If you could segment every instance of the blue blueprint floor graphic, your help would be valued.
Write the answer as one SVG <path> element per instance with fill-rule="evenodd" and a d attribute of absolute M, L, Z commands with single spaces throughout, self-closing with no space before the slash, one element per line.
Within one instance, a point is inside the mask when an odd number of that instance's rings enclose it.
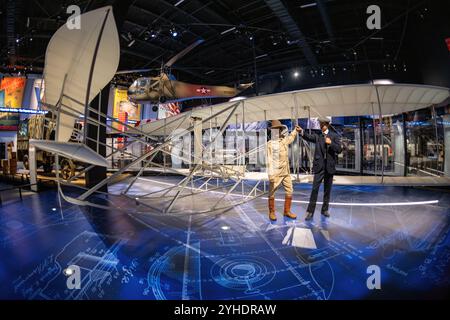
<path fill-rule="evenodd" d="M 437 204 L 406 206 L 330 206 L 331 219 L 321 218 L 319 204 L 313 223 L 304 223 L 305 203 L 295 203 L 292 210 L 300 215 L 296 221 L 282 218 L 283 202 L 277 202 L 278 222 L 268 223 L 266 199 L 258 199 L 222 214 L 213 214 L 169 216 L 136 212 L 128 199 L 117 197 L 110 210 L 105 210 L 74 206 L 65 203 L 60 211 L 56 192 L 50 190 L 24 197 L 24 201 L 8 201 L 0 209 L 0 299 L 220 299 L 231 300 L 254 299 L 363 299 L 448 298 L 450 275 L 450 199 L 448 192 L 404 187 L 334 186 L 331 202 L 349 203 L 376 202 L 398 202 L 440 200 Z M 63 270 L 73 264 L 81 268 L 81 289 L 68 290 Z M 371 264 L 381 267 L 381 290 L 369 290 L 366 285 L 367 269 Z M 307 200 L 311 185 L 296 185 L 294 200 Z M 120 206 L 129 206 L 129 212 L 115 209 Z M 113 192 L 123 187 L 120 183 L 110 188 Z M 208 202 L 208 194 L 203 194 L 203 201 Z M 159 178 L 170 182 L 172 178 Z"/>

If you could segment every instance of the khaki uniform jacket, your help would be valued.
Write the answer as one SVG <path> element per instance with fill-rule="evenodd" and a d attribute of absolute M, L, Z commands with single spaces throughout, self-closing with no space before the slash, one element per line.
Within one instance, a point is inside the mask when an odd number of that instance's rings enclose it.
<path fill-rule="evenodd" d="M 288 146 L 294 141 L 297 134 L 297 130 L 293 130 L 290 134 L 283 138 L 276 140 L 270 140 L 268 143 L 266 155 L 266 160 L 268 171 L 269 180 L 273 179 L 277 177 L 285 176 L 290 175 L 290 169 L 288 153 Z"/>

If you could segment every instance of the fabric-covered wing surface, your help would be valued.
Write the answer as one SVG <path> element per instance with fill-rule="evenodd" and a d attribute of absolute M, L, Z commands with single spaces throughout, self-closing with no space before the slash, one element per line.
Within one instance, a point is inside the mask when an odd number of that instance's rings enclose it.
<path fill-rule="evenodd" d="M 64 156 L 70 159 L 80 161 L 92 165 L 107 167 L 107 163 L 106 159 L 87 146 L 83 144 L 77 143 L 64 142 L 41 140 L 35 140 L 31 139 L 30 144 L 42 150 Z"/>
<path fill-rule="evenodd" d="M 441 103 L 450 96 L 448 88 L 409 84 L 380 85 L 362 84 L 301 90 L 276 94 L 254 97 L 243 100 L 243 107 L 239 106 L 233 119 L 239 123 L 245 118 L 245 122 L 251 122 L 275 119 L 287 119 L 326 116 L 352 116 L 379 115 L 381 110 L 381 115 L 397 114 L 417 110 L 435 104 Z M 167 123 L 172 122 L 164 129 L 164 120 L 147 123 L 139 127 L 143 132 L 159 135 L 169 134 L 180 123 L 175 120 L 184 116 L 183 113 L 167 119 Z M 238 102 L 227 102 L 207 107 L 197 108 L 192 111 L 192 116 L 204 119 L 233 105 Z M 212 121 L 212 126 L 218 126 L 227 118 L 228 112 L 224 112 Z M 190 124 L 188 120 L 179 128 L 188 128 Z M 378 104 L 377 90 L 380 101 L 380 108 Z"/>
<path fill-rule="evenodd" d="M 56 141 L 67 142 L 71 137 L 76 117 L 84 114 L 89 76 L 96 46 L 103 22 L 107 14 L 107 16 L 96 59 L 88 102 L 91 102 L 96 95 L 106 86 L 113 77 L 118 67 L 120 56 L 120 47 L 117 29 L 111 7 L 107 6 L 80 15 L 81 28 L 71 30 L 64 25 L 58 29 L 49 42 L 46 53 L 44 75 L 46 90 L 46 102 L 51 105 L 56 106 L 63 92 L 62 109 L 71 112 L 75 112 L 77 116 L 60 113 L 60 125 Z"/>

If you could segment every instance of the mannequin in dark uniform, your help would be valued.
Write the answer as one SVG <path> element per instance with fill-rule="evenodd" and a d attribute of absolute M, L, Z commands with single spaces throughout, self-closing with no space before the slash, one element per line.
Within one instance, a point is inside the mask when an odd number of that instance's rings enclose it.
<path fill-rule="evenodd" d="M 319 189 L 323 180 L 324 183 L 324 194 L 323 203 L 321 211 L 322 215 L 326 217 L 330 217 L 328 210 L 332 185 L 333 181 L 333 176 L 336 171 L 335 165 L 337 160 L 337 156 L 342 150 L 340 140 L 337 134 L 329 130 L 330 119 L 326 118 L 319 118 L 320 127 L 322 131 L 322 134 L 309 134 L 302 130 L 301 133 L 301 137 L 307 141 L 314 143 L 316 145 L 314 154 L 313 167 L 314 177 L 312 190 L 305 220 L 311 220 L 313 217 L 316 205 Z"/>

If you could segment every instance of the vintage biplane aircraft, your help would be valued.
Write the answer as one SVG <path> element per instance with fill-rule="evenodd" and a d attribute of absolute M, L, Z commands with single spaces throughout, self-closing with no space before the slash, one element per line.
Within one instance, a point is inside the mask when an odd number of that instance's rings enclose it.
<path fill-rule="evenodd" d="M 370 115 L 374 118 L 417 110 L 441 103 L 450 97 L 448 88 L 411 84 L 391 84 L 387 85 L 367 84 L 315 88 L 260 96 L 203 107 L 198 107 L 172 117 L 132 127 L 106 115 L 99 110 L 99 106 L 90 102 L 112 80 L 119 64 L 120 50 L 119 38 L 111 7 L 105 7 L 81 15 L 82 30 L 70 30 L 63 25 L 52 38 L 47 49 L 44 75 L 46 86 L 46 107 L 57 115 L 55 141 L 30 140 L 30 146 L 55 154 L 59 195 L 68 202 L 77 205 L 121 209 L 133 213 L 184 215 L 227 211 L 234 207 L 267 194 L 267 172 L 249 172 L 246 159 L 252 154 L 260 150 L 252 149 L 235 150 L 235 160 L 231 166 L 219 159 L 216 144 L 231 124 L 245 128 L 245 123 L 289 118 L 294 124 L 297 119 L 324 116 L 363 116 Z M 76 143 L 69 142 L 76 119 L 81 117 L 91 126 L 113 128 L 114 121 L 129 129 L 122 134 L 128 138 L 125 145 L 140 144 L 140 154 L 129 154 L 133 160 L 91 188 L 81 188 L 81 194 L 69 196 L 63 192 L 61 185 L 77 186 L 70 181 L 97 166 L 108 167 L 105 159 L 123 150 L 108 145 L 99 138 L 93 139 L 87 136 L 85 124 L 82 142 Z M 191 162 L 188 169 L 178 170 L 165 163 L 156 163 L 155 158 L 161 154 L 171 155 L 170 148 L 175 148 L 180 138 L 193 135 L 193 153 L 188 155 Z M 59 155 L 90 164 L 69 181 L 63 181 L 59 176 Z M 174 172 L 180 178 L 175 184 L 156 184 L 142 178 L 145 169 L 160 172 Z M 133 177 L 129 177 L 118 192 L 105 194 L 101 189 L 107 185 L 113 186 L 118 178 L 132 167 L 138 167 L 139 172 Z M 128 198 L 135 205 L 111 203 L 115 197 Z M 177 200 L 192 196 L 191 206 L 205 206 L 188 208 Z M 101 145 L 107 148 L 106 158 L 97 152 Z M 209 131 L 209 139 L 202 140 L 202 132 Z M 206 193 L 209 201 L 196 201 Z M 239 134 L 245 138 L 246 132 L 243 128 Z M 299 161 L 293 161 L 297 169 L 298 175 Z M 261 143 L 261 150 L 265 149 L 267 143 Z M 299 138 L 294 145 L 304 143 Z M 379 182 L 383 184 L 383 174 Z M 102 204 L 97 200 L 102 196 Z"/>
<path fill-rule="evenodd" d="M 176 61 L 180 59 L 198 45 L 204 40 L 198 40 L 188 47 L 173 57 L 166 63 L 162 65 L 159 76 L 153 77 L 141 77 L 135 80 L 128 90 L 128 95 L 129 99 L 135 102 L 147 102 L 160 103 L 208 98 L 230 98 L 234 97 L 246 89 L 252 86 L 253 83 L 241 84 L 236 87 L 194 84 L 175 80 L 170 73 L 170 69 Z M 153 69 L 142 69 L 140 70 L 120 71 L 116 74 L 136 73 L 150 71 Z"/>

